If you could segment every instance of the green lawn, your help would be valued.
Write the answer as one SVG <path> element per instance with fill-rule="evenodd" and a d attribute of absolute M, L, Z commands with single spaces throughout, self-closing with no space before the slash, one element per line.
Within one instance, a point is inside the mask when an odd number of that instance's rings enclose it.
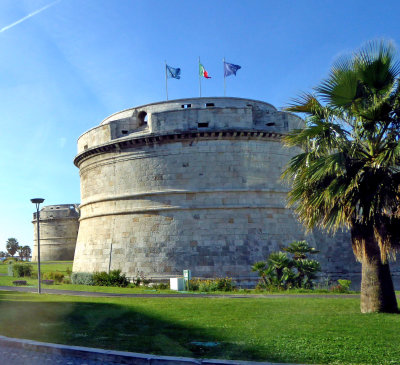
<path fill-rule="evenodd" d="M 46 285 L 42 284 L 43 288 L 49 288 L 63 290 L 86 291 L 112 293 L 165 293 L 176 294 L 176 291 L 166 290 L 154 290 L 150 288 L 143 287 L 135 288 L 124 288 L 112 287 L 90 286 L 82 285 L 62 284 Z M 283 292 L 281 291 L 269 292 L 242 290 L 227 293 L 225 292 L 212 292 L 215 294 L 235 294 L 239 295 L 244 294 L 253 294 L 257 295 L 264 294 L 340 294 L 326 290 L 314 290 L 292 289 Z M 67 268 L 72 269 L 73 261 L 54 261 L 50 262 L 44 262 L 41 266 L 41 272 L 43 273 L 53 271 L 59 271 L 63 273 L 67 276 Z M 12 282 L 19 279 L 27 281 L 27 285 L 37 287 L 37 278 L 16 278 L 5 276 L 0 276 L 0 286 L 13 286 Z M 8 264 L 0 264 L 0 273 L 6 274 Z M 37 262 L 32 263 L 35 271 L 37 270 Z M 195 294 L 199 294 L 199 292 L 191 292 Z"/>
<path fill-rule="evenodd" d="M 41 272 L 58 271 L 62 272 L 66 275 L 67 268 L 72 269 L 73 262 L 71 261 L 50 261 L 46 262 L 41 262 Z M 5 274 L 7 274 L 8 266 L 9 265 L 1 263 L 0 266 L 0 273 Z M 34 268 L 34 270 L 37 270 L 37 263 L 35 262 L 29 262 Z"/>
<path fill-rule="evenodd" d="M 400 364 L 400 315 L 386 314 L 361 315 L 359 311 L 359 300 L 350 298 L 273 298 L 269 299 L 253 298 L 239 299 L 213 298 L 92 298 L 0 292 L 0 333 L 7 336 L 59 343 L 156 354 L 198 357 L 226 358 L 264 361 L 330 364 Z M 217 346 L 209 348 L 191 343 L 195 341 L 204 342 L 218 342 Z"/>

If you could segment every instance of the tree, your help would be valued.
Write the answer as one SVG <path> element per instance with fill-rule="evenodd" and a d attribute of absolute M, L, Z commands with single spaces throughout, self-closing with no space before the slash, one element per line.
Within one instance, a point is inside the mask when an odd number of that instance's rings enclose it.
<path fill-rule="evenodd" d="M 9 238 L 6 243 L 6 248 L 8 252 L 11 256 L 14 256 L 18 249 L 19 245 L 17 239 L 13 238 Z"/>
<path fill-rule="evenodd" d="M 352 246 L 356 257 L 362 264 L 361 312 L 398 312 L 388 261 L 400 247 L 400 142 L 400 65 L 395 59 L 395 50 L 390 43 L 382 41 L 369 43 L 353 55 L 341 58 L 334 65 L 327 79 L 314 89 L 314 94 L 306 93 L 299 97 L 285 110 L 307 114 L 305 128 L 293 131 L 284 138 L 286 146 L 299 146 L 303 151 L 289 161 L 282 177 L 291 183 L 291 189 L 288 195 L 289 206 L 294 208 L 301 222 L 309 229 L 320 227 L 332 232 L 344 227 L 350 229 Z"/>
<path fill-rule="evenodd" d="M 31 248 L 28 246 L 19 246 L 17 252 L 18 250 L 19 255 L 22 261 L 24 258 L 25 260 L 29 258 L 31 254 Z"/>
<path fill-rule="evenodd" d="M 307 254 L 316 254 L 320 252 L 313 247 L 309 246 L 307 242 L 303 240 L 304 241 L 295 241 L 289 244 L 289 246 L 283 248 L 283 251 L 289 252 L 289 253 L 293 254 L 293 258 L 294 260 L 305 259 L 307 258 Z"/>

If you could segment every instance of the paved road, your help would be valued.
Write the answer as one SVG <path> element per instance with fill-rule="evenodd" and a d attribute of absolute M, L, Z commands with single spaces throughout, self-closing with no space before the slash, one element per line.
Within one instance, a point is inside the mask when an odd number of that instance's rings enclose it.
<path fill-rule="evenodd" d="M 2 345 L 0 345 L 0 363 L 3 365 L 120 365 L 120 362 L 105 362 L 102 360 L 88 360 L 75 356 L 76 357 L 60 354 L 56 354 L 18 348 Z"/>

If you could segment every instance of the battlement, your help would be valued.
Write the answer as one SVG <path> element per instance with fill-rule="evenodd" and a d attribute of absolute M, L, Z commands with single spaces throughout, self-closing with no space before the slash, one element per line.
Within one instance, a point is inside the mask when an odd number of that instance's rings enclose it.
<path fill-rule="evenodd" d="M 78 155 L 86 150 L 107 144 L 119 140 L 165 134 L 222 131 L 259 131 L 282 134 L 296 128 L 300 128 L 303 124 L 302 119 L 290 113 L 278 111 L 273 105 L 264 102 L 239 98 L 213 97 L 215 98 L 196 98 L 182 99 L 149 104 L 125 110 L 114 114 L 102 121 L 100 125 L 84 133 L 78 140 Z"/>
<path fill-rule="evenodd" d="M 74 219 L 78 219 L 80 214 L 79 209 L 79 204 L 61 204 L 59 205 L 52 205 L 44 206 L 40 211 L 40 220 L 48 220 L 67 219 L 69 218 Z M 36 213 L 33 213 L 33 222 L 36 222 Z"/>

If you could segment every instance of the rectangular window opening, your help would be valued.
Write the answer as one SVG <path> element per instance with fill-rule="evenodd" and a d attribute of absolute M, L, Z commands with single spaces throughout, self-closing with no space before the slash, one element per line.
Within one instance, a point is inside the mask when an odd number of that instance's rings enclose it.
<path fill-rule="evenodd" d="M 128 130 L 122 130 L 121 133 L 125 135 L 128 134 Z"/>
<path fill-rule="evenodd" d="M 271 123 L 266 123 L 266 126 L 273 126 L 276 124 L 273 122 L 269 122 Z"/>
<path fill-rule="evenodd" d="M 213 103 L 207 103 L 206 102 L 205 107 L 213 107 L 216 105 Z"/>
<path fill-rule="evenodd" d="M 181 107 L 182 108 L 186 109 L 187 108 L 191 108 L 191 104 L 185 104 L 181 105 Z"/>
<path fill-rule="evenodd" d="M 208 128 L 209 127 L 209 123 L 207 122 L 203 123 L 198 123 L 198 128 Z"/>

